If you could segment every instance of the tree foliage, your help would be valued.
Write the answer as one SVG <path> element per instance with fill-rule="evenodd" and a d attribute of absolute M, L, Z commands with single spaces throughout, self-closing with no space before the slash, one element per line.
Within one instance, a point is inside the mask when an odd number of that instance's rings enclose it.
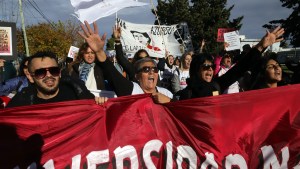
<path fill-rule="evenodd" d="M 237 18 L 230 21 L 230 12 L 234 6 L 227 8 L 226 7 L 227 0 L 190 0 L 158 0 L 157 11 L 151 11 L 155 14 L 157 12 L 158 18 L 154 24 L 158 24 L 158 20 L 160 21 L 160 24 L 167 24 L 165 25 L 177 24 L 181 22 L 185 22 L 188 24 L 190 33 L 192 37 L 194 47 L 197 48 L 202 39 L 205 39 L 206 43 L 206 48 L 207 52 L 218 52 L 223 45 L 216 42 L 217 36 L 217 32 L 218 28 L 234 28 L 238 30 L 242 27 L 241 22 L 243 18 L 242 16 Z"/>
<path fill-rule="evenodd" d="M 106 50 L 114 50 L 114 43 L 115 39 L 113 35 L 112 33 L 111 38 L 108 39 L 106 45 Z"/>
<path fill-rule="evenodd" d="M 26 31 L 27 38 L 30 54 L 34 54 L 38 51 L 51 51 L 56 53 L 59 58 L 64 58 L 67 56 L 69 49 L 71 45 L 79 47 L 80 44 L 83 43 L 83 39 L 77 33 L 80 29 L 79 24 L 74 21 L 69 20 L 65 22 L 60 21 L 56 23 L 40 23 L 35 25 L 27 26 Z M 18 53 L 25 54 L 25 47 L 22 29 L 18 27 L 17 34 L 17 47 Z"/>
<path fill-rule="evenodd" d="M 283 4 L 282 3 L 282 7 L 285 7 L 289 9 L 292 9 L 292 13 L 290 15 L 287 19 L 274 20 L 269 22 L 270 23 L 263 26 L 264 27 L 270 29 L 271 29 L 279 25 L 280 25 L 285 29 L 285 33 L 284 35 L 285 39 L 286 39 L 290 40 L 290 44 L 294 47 L 299 47 L 300 45 L 300 1 L 298 0 L 280 0 Z"/>

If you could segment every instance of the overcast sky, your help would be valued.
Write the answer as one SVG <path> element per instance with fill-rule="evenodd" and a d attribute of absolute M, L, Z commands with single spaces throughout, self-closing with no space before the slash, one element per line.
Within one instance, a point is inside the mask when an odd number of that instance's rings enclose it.
<path fill-rule="evenodd" d="M 286 18 L 290 15 L 291 11 L 285 8 L 281 7 L 281 1 L 279 0 L 228 0 L 228 6 L 235 4 L 233 11 L 232 9 L 231 17 L 235 18 L 239 16 L 244 16 L 243 22 L 243 26 L 239 33 L 242 35 L 246 35 L 246 37 L 250 39 L 263 37 L 265 30 L 262 26 L 272 20 Z M 35 10 L 31 8 L 29 2 L 35 2 L 43 13 L 48 19 L 52 21 L 56 21 L 60 20 L 64 21 L 68 19 L 74 18 L 72 15 L 74 12 L 73 8 L 69 0 L 26 0 L 23 5 L 23 9 L 25 14 L 25 24 L 30 25 L 39 22 L 46 22 Z M 141 7 L 133 8 L 129 8 L 123 9 L 118 12 L 118 16 L 122 19 L 133 23 L 148 24 L 153 24 L 155 19 L 154 15 L 151 12 L 152 5 L 150 4 L 150 0 L 138 0 L 142 2 L 148 2 L 150 5 Z M 13 11 L 18 10 L 18 0 L 0 0 L 0 19 L 12 20 L 20 23 L 20 17 L 17 17 L 18 13 Z M 111 36 L 111 28 L 114 23 L 115 15 L 104 18 L 102 18 L 97 22 L 100 28 L 100 33 L 106 32 Z M 158 1 L 154 0 L 155 7 Z M 15 15 L 12 17 L 11 15 Z"/>

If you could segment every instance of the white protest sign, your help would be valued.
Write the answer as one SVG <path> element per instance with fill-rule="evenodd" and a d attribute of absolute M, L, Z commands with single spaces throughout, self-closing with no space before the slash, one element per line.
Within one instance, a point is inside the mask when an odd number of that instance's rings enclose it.
<path fill-rule="evenodd" d="M 121 41 L 123 46 L 124 52 L 133 54 L 139 50 L 144 48 L 148 52 L 151 57 L 156 57 L 160 58 L 165 57 L 166 50 L 171 54 L 178 56 L 181 56 L 183 53 L 182 47 L 187 41 L 183 40 L 181 36 L 178 35 L 178 25 L 174 25 L 168 26 L 164 25 L 158 26 L 160 25 L 134 24 L 120 19 L 118 17 L 117 22 L 119 26 L 120 24 L 121 30 Z M 189 35 L 185 37 L 190 37 Z"/>
<path fill-rule="evenodd" d="M 68 55 L 69 58 L 73 58 L 73 60 L 75 60 L 77 55 L 79 51 L 79 48 L 75 47 L 76 46 L 71 46 L 69 50 Z"/>
<path fill-rule="evenodd" d="M 237 31 L 234 31 L 230 32 L 224 33 L 224 42 L 228 43 L 228 45 L 225 49 L 226 51 L 230 51 L 240 49 L 241 45 L 238 32 Z"/>

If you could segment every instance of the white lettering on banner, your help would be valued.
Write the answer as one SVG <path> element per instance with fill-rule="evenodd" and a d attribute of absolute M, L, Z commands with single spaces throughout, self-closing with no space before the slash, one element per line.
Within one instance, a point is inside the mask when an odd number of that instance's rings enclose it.
<path fill-rule="evenodd" d="M 143 152 L 143 157 L 145 164 L 146 167 L 150 169 L 156 169 L 155 165 L 152 160 L 151 157 L 151 153 L 154 151 L 159 152 L 160 149 L 163 144 L 160 140 L 152 140 L 148 142 L 147 142 L 144 147 Z"/>
<path fill-rule="evenodd" d="M 189 163 L 190 166 L 188 167 L 193 168 L 197 168 L 197 156 L 195 151 L 189 146 L 178 146 L 177 149 L 177 164 L 179 169 L 182 169 L 183 158 L 188 159 Z"/>
<path fill-rule="evenodd" d="M 101 164 L 109 162 L 109 151 L 107 148 L 106 150 L 100 151 L 94 151 L 88 154 L 86 158 L 87 158 L 88 168 L 89 169 L 96 169 L 97 165 L 97 164 Z"/>
<path fill-rule="evenodd" d="M 294 165 L 293 169 L 300 169 L 300 162 L 295 166 Z"/>
<path fill-rule="evenodd" d="M 273 168 L 280 169 L 284 169 L 288 168 L 289 152 L 288 146 L 281 149 L 282 155 L 282 164 L 280 165 L 275 153 L 272 147 L 273 146 L 265 146 L 261 148 L 264 161 L 264 169 L 275 169 Z"/>
<path fill-rule="evenodd" d="M 225 169 L 232 169 L 232 166 L 236 166 L 241 169 L 248 169 L 247 164 L 245 160 L 242 156 L 238 154 L 234 154 L 234 155 L 231 154 L 227 156 L 225 162 Z"/>
<path fill-rule="evenodd" d="M 50 160 L 46 162 L 43 166 L 45 169 L 55 169 L 54 163 L 53 159 L 50 159 Z"/>
<path fill-rule="evenodd" d="M 214 154 L 212 153 L 210 153 L 206 152 L 205 155 L 206 156 L 206 160 L 202 163 L 201 168 L 202 169 L 207 169 L 210 165 L 211 167 L 211 169 L 218 169 L 218 165 L 214 158 Z"/>
<path fill-rule="evenodd" d="M 104 150 L 100 151 L 94 151 L 90 152 L 87 156 L 88 169 L 93 169 L 97 167 L 97 165 L 111 162 L 113 166 L 117 169 L 124 169 L 124 161 L 130 159 L 130 168 L 134 169 L 138 169 L 140 164 L 144 163 L 146 168 L 157 169 L 151 158 L 152 152 L 161 152 L 165 150 L 161 149 L 163 145 L 163 141 L 157 140 L 151 140 L 146 143 L 141 151 L 142 151 L 142 155 L 143 161 L 139 162 L 136 148 L 130 145 L 127 145 L 123 147 L 118 147 L 113 151 L 115 160 L 110 159 L 109 153 L 109 149 Z M 199 168 L 204 169 L 209 168 L 214 169 L 218 169 L 218 163 L 215 161 L 213 153 L 206 152 L 205 155 L 206 158 L 199 167 L 197 162 L 199 158 L 193 148 L 189 146 L 185 145 L 179 145 L 176 149 L 177 151 L 175 156 L 173 152 L 173 143 L 170 141 L 166 143 L 166 156 L 161 157 L 166 161 L 166 166 L 163 166 L 163 168 L 168 169 L 172 169 L 176 159 L 177 167 L 178 169 L 182 168 L 183 159 L 188 160 L 189 166 L 191 168 Z M 273 146 L 268 145 L 261 148 L 261 150 L 264 162 L 264 169 L 268 169 L 275 168 L 281 169 L 288 168 L 289 154 L 289 148 L 285 147 L 281 149 L 282 161 L 281 166 L 280 164 L 272 147 Z M 223 167 L 226 169 L 231 169 L 234 165 L 242 169 L 247 169 L 248 167 L 247 163 L 242 155 L 238 154 L 229 154 L 224 159 L 225 163 Z M 77 155 L 72 158 L 72 169 L 80 168 L 80 161 L 81 155 Z M 53 159 L 48 161 L 42 166 L 46 169 L 55 169 L 54 163 Z M 298 161 L 293 168 L 296 169 L 300 169 Z M 32 169 L 34 165 L 30 165 L 28 169 Z M 173 157 L 177 157 L 175 160 Z"/>
<path fill-rule="evenodd" d="M 136 150 L 133 146 L 126 146 L 122 148 L 120 147 L 118 147 L 114 152 L 116 160 L 116 169 L 124 169 L 123 162 L 125 158 L 129 158 L 130 160 L 130 164 L 132 169 L 138 169 L 139 165 L 138 158 Z"/>
<path fill-rule="evenodd" d="M 172 159 L 173 151 L 173 145 L 171 141 L 170 141 L 166 144 L 167 152 L 167 156 L 166 169 L 173 169 L 173 163 Z"/>
<path fill-rule="evenodd" d="M 77 155 L 73 157 L 72 158 L 72 165 L 71 169 L 80 169 L 81 157 L 80 153 L 79 155 Z"/>

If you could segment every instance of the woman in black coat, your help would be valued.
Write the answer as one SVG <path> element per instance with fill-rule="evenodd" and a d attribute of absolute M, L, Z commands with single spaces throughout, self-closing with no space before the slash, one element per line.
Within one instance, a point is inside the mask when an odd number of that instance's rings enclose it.
<path fill-rule="evenodd" d="M 184 89 L 176 94 L 178 99 L 182 100 L 186 99 L 218 95 L 224 92 L 224 90 L 241 77 L 242 77 L 244 73 L 257 63 L 261 57 L 261 54 L 266 48 L 274 43 L 279 42 L 284 39 L 280 38 L 284 32 L 282 28 L 278 27 L 271 32 L 267 32 L 267 33 L 256 46 L 251 49 L 237 64 L 222 76 L 213 79 L 214 71 L 213 59 L 210 55 L 202 54 L 194 56 L 190 68 L 190 77 L 187 81 L 188 86 Z"/>

